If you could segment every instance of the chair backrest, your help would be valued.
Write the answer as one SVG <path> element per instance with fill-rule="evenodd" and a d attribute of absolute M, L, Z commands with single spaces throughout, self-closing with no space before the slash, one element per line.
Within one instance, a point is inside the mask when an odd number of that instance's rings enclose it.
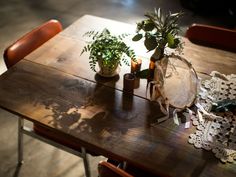
<path fill-rule="evenodd" d="M 60 22 L 56 20 L 52 19 L 53 20 L 50 20 L 38 27 L 29 32 L 15 42 L 7 48 L 5 49 L 4 54 L 4 60 L 7 67 L 8 68 L 9 68 L 15 64 L 37 48 L 50 39 L 62 30 L 62 26 Z"/>
<path fill-rule="evenodd" d="M 191 42 L 206 46 L 212 47 L 229 51 L 236 52 L 236 30 L 232 30 L 224 28 L 214 26 L 199 24 L 192 24 L 187 30 L 185 34 L 185 38 L 186 36 Z"/>
<path fill-rule="evenodd" d="M 98 164 L 98 169 L 99 177 L 133 177 L 133 176 L 121 169 L 108 162 L 104 161 L 103 161 Z"/>

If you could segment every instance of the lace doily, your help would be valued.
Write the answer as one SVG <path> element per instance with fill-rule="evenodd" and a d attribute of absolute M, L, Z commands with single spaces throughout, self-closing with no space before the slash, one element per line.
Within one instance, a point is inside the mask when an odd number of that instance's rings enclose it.
<path fill-rule="evenodd" d="M 209 80 L 202 81 L 200 87 L 196 105 L 197 109 L 192 115 L 191 117 L 193 124 L 197 129 L 195 133 L 190 135 L 189 139 L 189 143 L 194 145 L 197 148 L 202 148 L 208 150 L 212 150 L 216 157 L 220 159 L 223 162 L 232 162 L 236 161 L 236 115 L 232 112 L 228 112 L 216 114 L 211 113 L 210 111 L 213 103 L 226 99 L 236 99 L 236 74 L 227 75 L 227 76 L 215 71 L 211 73 L 212 78 Z"/>

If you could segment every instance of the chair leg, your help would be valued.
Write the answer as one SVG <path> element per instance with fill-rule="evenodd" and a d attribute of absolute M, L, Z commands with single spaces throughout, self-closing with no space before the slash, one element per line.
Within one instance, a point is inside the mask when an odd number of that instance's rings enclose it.
<path fill-rule="evenodd" d="M 18 119 L 18 163 L 19 165 L 23 164 L 23 132 L 22 132 L 24 124 L 24 119 L 20 117 Z"/>
<path fill-rule="evenodd" d="M 90 177 L 91 176 L 90 171 L 90 170 L 87 154 L 85 148 L 82 147 L 81 149 L 82 151 L 82 155 L 85 171 L 85 175 L 86 177 Z"/>
<path fill-rule="evenodd" d="M 118 164 L 118 168 L 120 168 L 124 170 L 126 170 L 127 166 L 127 162 L 125 161 L 122 162 Z"/>

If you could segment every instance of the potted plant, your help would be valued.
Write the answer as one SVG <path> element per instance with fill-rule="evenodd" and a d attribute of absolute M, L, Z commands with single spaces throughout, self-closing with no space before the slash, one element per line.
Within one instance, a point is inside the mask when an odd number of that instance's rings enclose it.
<path fill-rule="evenodd" d="M 181 40 L 178 35 L 179 29 L 180 31 L 178 24 L 179 17 L 181 17 L 183 13 L 172 13 L 170 12 L 166 14 L 162 12 L 163 11 L 159 8 L 158 10 L 154 9 L 154 12 L 148 12 L 144 15 L 148 18 L 138 23 L 137 24 L 137 28 L 136 32 L 137 34 L 133 37 L 132 41 L 138 41 L 143 38 L 144 38 L 144 44 L 147 50 L 150 51 L 154 50 L 154 52 L 150 59 L 150 63 L 149 68 L 150 69 L 144 70 L 139 73 L 140 77 L 148 77 L 149 81 L 153 79 L 154 75 L 155 62 L 160 65 L 166 65 L 168 61 L 165 56 L 165 49 L 167 48 L 176 49 L 181 52 L 182 48 L 182 44 Z"/>
<path fill-rule="evenodd" d="M 102 32 L 93 31 L 89 31 L 84 34 L 84 36 L 87 36 L 93 39 L 85 46 L 84 47 L 81 53 L 82 54 L 85 52 L 90 52 L 89 59 L 90 68 L 95 72 L 96 72 L 96 67 L 97 63 L 101 71 L 98 72 L 101 76 L 108 77 L 112 77 L 116 75 L 117 73 L 117 68 L 120 64 L 121 67 L 122 62 L 126 64 L 127 65 L 129 65 L 129 61 L 127 60 L 127 56 L 134 60 L 135 60 L 135 54 L 133 50 L 123 42 L 123 39 L 129 35 L 127 34 L 123 34 L 116 36 L 111 34 L 109 30 L 105 28 Z"/>

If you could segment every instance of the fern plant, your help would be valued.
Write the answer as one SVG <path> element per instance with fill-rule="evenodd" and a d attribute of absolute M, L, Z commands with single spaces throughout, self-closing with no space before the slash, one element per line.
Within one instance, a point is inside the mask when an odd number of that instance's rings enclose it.
<path fill-rule="evenodd" d="M 123 34 L 116 36 L 111 34 L 109 30 L 105 28 L 102 32 L 94 31 L 89 31 L 84 34 L 84 36 L 87 36 L 93 39 L 85 46 L 84 47 L 81 53 L 81 55 L 85 52 L 90 52 L 89 59 L 90 68 L 94 71 L 96 72 L 96 69 L 95 69 L 97 62 L 102 62 L 102 65 L 111 69 L 111 70 L 118 65 L 122 66 L 121 62 L 126 63 L 124 64 L 129 65 L 129 62 L 126 57 L 130 57 L 130 58 L 135 60 L 135 54 L 133 50 L 123 42 L 123 39 L 129 35 L 127 34 Z"/>
<path fill-rule="evenodd" d="M 179 18 L 184 14 L 181 12 L 177 13 L 173 13 L 173 14 L 170 12 L 166 14 L 162 12 L 163 11 L 159 8 L 158 10 L 154 8 L 154 12 L 148 12 L 144 15 L 148 18 L 138 23 L 137 24 L 137 28 L 136 32 L 137 34 L 131 39 L 134 41 L 138 41 L 143 38 L 144 38 L 144 44 L 147 50 L 150 51 L 156 49 L 154 53 L 155 55 L 154 59 L 155 58 L 156 60 L 160 60 L 164 55 L 165 48 L 169 47 L 169 48 L 182 50 L 182 43 L 179 37 L 178 38 L 179 29 L 178 22 Z"/>

